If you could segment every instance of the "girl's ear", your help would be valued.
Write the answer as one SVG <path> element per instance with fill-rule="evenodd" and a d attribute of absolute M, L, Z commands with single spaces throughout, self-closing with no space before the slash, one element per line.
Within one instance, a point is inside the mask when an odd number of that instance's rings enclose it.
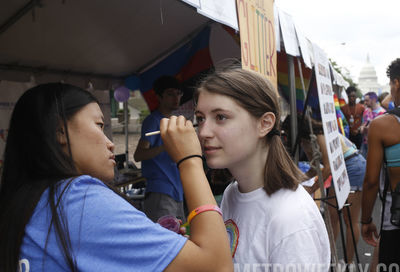
<path fill-rule="evenodd" d="M 64 127 L 60 126 L 56 131 L 56 133 L 57 141 L 58 141 L 61 146 L 62 144 L 62 146 L 67 144 L 67 139 Z"/>
<path fill-rule="evenodd" d="M 260 117 L 259 122 L 259 134 L 260 138 L 262 138 L 264 137 L 274 128 L 276 120 L 275 114 L 271 112 L 266 112 Z"/>

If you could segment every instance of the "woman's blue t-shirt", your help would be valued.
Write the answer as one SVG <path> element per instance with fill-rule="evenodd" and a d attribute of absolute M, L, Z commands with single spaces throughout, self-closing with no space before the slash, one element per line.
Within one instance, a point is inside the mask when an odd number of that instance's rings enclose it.
<path fill-rule="evenodd" d="M 125 200 L 112 191 L 99 180 L 89 176 L 81 176 L 72 180 L 63 195 L 59 206 L 66 218 L 71 245 L 71 251 L 76 261 L 78 271 L 163 271 L 177 255 L 187 240 L 186 238 L 155 224 Z M 48 190 L 46 190 L 38 203 L 30 220 L 25 229 L 25 234 L 20 252 L 19 271 L 70 271 L 63 254 L 53 224 L 50 230 L 51 214 L 48 202 Z M 67 184 L 68 180 L 64 180 L 57 193 L 60 194 Z"/>

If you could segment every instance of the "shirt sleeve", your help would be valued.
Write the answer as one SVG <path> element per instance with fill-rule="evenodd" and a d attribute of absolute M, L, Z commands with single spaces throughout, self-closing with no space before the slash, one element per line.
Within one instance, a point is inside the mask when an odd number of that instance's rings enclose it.
<path fill-rule="evenodd" d="M 144 214 L 136 209 L 129 203 L 96 179 L 87 176 L 78 182 L 74 182 L 66 193 L 65 204 L 73 253 L 77 261 L 78 271 L 163 271 L 177 255 L 187 240 L 186 238 L 164 228 L 148 219 Z"/>
<path fill-rule="evenodd" d="M 144 140 L 150 142 L 150 146 L 153 147 L 154 145 L 158 140 L 161 136 L 159 135 L 154 135 L 149 137 L 145 136 L 146 133 L 160 130 L 160 124 L 158 120 L 152 115 L 148 115 L 150 116 L 146 117 L 142 124 L 141 133 L 141 140 Z"/>

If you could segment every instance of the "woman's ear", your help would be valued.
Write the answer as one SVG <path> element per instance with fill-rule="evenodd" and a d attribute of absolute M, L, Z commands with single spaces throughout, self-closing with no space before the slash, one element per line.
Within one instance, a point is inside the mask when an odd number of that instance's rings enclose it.
<path fill-rule="evenodd" d="M 399 79 L 395 78 L 393 81 L 395 86 L 395 89 L 398 91 L 400 91 L 400 83 Z"/>
<path fill-rule="evenodd" d="M 61 146 L 62 144 L 62 146 L 67 144 L 67 139 L 64 127 L 60 126 L 56 131 L 56 133 L 57 141 L 58 141 Z"/>
<path fill-rule="evenodd" d="M 259 135 L 261 138 L 264 137 L 274 128 L 276 120 L 275 114 L 271 112 L 266 112 L 260 117 L 259 122 Z"/>

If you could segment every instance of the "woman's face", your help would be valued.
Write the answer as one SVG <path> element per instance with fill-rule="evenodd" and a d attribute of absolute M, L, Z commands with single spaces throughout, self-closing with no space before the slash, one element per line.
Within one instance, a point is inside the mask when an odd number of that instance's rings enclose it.
<path fill-rule="evenodd" d="M 73 160 L 77 169 L 80 174 L 85 174 L 90 175 L 104 181 L 111 181 L 114 177 L 115 156 L 113 155 L 114 145 L 106 136 L 103 131 L 104 127 L 104 118 L 101 109 L 97 103 L 89 103 L 75 114 L 67 123 L 72 155 Z M 63 145 L 64 152 L 68 153 L 68 148 L 65 141 Z"/>
<path fill-rule="evenodd" d="M 252 116 L 243 108 L 230 97 L 202 90 L 199 95 L 195 114 L 198 124 L 198 133 L 202 148 L 206 158 L 208 166 L 215 169 L 226 168 L 231 168 L 239 165 L 245 160 L 255 153 L 260 139 L 257 128 L 257 120 Z"/>

